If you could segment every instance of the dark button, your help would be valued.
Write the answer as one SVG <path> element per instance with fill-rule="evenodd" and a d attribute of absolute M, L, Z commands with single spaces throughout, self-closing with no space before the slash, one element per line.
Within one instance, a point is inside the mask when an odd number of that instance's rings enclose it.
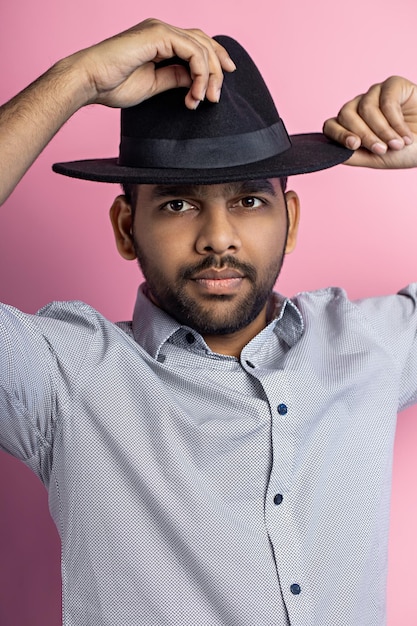
<path fill-rule="evenodd" d="M 301 593 L 301 589 L 300 585 L 295 583 L 296 584 L 292 584 L 290 588 L 291 592 L 293 595 L 297 595 Z"/>
<path fill-rule="evenodd" d="M 255 368 L 255 365 L 248 360 L 246 360 L 246 363 L 249 367 L 254 368 Z"/>
<path fill-rule="evenodd" d="M 193 344 L 195 342 L 195 338 L 193 334 L 190 331 L 186 336 L 186 340 L 189 344 Z"/>
<path fill-rule="evenodd" d="M 281 504 L 283 500 L 283 498 L 282 494 L 276 494 L 274 497 L 274 503 L 277 505 Z"/>
<path fill-rule="evenodd" d="M 283 404 L 279 404 L 277 408 L 279 414 L 282 415 L 286 415 L 288 411 L 288 409 L 286 405 L 282 403 Z"/>

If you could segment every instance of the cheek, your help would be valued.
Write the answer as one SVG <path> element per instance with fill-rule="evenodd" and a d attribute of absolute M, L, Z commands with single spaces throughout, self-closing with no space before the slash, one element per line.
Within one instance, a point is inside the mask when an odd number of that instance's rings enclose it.
<path fill-rule="evenodd" d="M 280 218 L 279 224 L 275 223 L 270 224 L 269 227 L 253 228 L 249 238 L 245 239 L 248 243 L 248 250 L 252 250 L 253 259 L 257 258 L 263 265 L 269 265 L 273 259 L 281 257 L 285 248 L 287 224 Z"/>
<path fill-rule="evenodd" d="M 135 239 L 137 250 L 137 254 L 142 266 L 150 273 L 158 274 L 160 276 L 175 277 L 180 268 L 194 261 L 191 251 L 192 247 L 192 243 L 184 236 L 184 232 L 173 232 L 167 229 L 156 231 L 146 230 L 146 226 L 141 225 L 141 231 L 137 229 Z"/>

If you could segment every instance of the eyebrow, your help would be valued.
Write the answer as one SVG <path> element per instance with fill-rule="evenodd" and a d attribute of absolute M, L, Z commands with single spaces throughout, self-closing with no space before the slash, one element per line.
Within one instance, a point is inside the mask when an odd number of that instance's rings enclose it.
<path fill-rule="evenodd" d="M 179 198 L 186 197 L 206 197 L 205 189 L 212 185 L 198 185 L 180 184 L 178 185 L 156 185 L 152 191 L 152 197 L 156 199 L 160 198 L 175 197 Z M 271 181 L 267 179 L 261 179 L 257 180 L 252 180 L 233 182 L 223 184 L 226 188 L 226 193 L 232 195 L 253 195 L 257 193 L 266 193 L 275 197 L 277 193 Z"/>

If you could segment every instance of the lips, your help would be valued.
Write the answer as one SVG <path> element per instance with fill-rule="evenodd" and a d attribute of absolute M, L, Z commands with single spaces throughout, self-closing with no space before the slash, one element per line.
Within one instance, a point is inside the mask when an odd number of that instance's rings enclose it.
<path fill-rule="evenodd" d="M 240 288 L 245 277 L 242 273 L 235 269 L 227 268 L 220 269 L 222 270 L 209 269 L 199 272 L 190 278 L 198 290 L 203 295 L 228 295 L 230 296 L 237 293 Z"/>
<path fill-rule="evenodd" d="M 205 270 L 199 273 L 192 277 L 192 280 L 222 280 L 239 278 L 243 278 L 242 274 L 236 270 L 226 268 L 221 270 L 212 270 L 214 269 Z"/>

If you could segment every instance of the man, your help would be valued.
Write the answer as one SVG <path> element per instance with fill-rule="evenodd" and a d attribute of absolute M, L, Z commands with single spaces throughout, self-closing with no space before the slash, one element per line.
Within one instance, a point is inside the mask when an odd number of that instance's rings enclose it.
<path fill-rule="evenodd" d="M 299 210 L 297 194 L 285 190 L 286 176 L 330 167 L 349 158 L 352 164 L 376 167 L 414 167 L 417 163 L 417 87 L 405 79 L 391 78 L 348 103 L 324 128 L 340 146 L 317 134 L 289 138 L 256 67 L 238 44 L 224 37 L 214 41 L 199 31 L 186 31 L 152 20 L 61 61 L 0 111 L 1 199 L 5 198 L 55 132 L 79 108 L 91 102 L 123 107 L 120 158 L 55 164 L 56 171 L 74 177 L 124 183 L 126 193 L 116 199 L 110 212 L 118 249 L 125 258 L 138 258 L 147 282 L 139 291 L 132 324 L 113 325 L 84 303 L 53 304 L 34 317 L 5 306 L 1 308 L 1 446 L 31 467 L 49 488 L 51 509 L 63 543 L 64 625 L 145 624 L 370 626 L 383 624 L 390 463 L 396 411 L 414 401 L 416 394 L 416 293 L 412 287 L 397 296 L 351 303 L 341 290 L 326 290 L 289 301 L 271 292 L 285 255 L 295 247 Z"/>

